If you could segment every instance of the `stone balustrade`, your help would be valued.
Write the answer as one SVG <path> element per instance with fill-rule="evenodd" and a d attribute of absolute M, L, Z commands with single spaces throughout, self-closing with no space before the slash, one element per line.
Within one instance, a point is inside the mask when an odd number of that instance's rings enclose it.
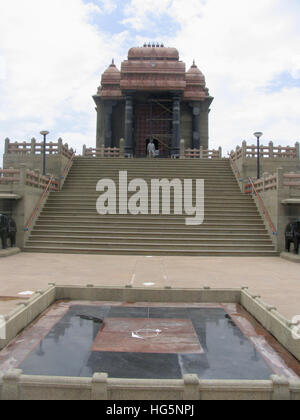
<path fill-rule="evenodd" d="M 222 150 L 221 146 L 218 150 L 208 150 L 204 149 L 201 145 L 200 149 L 185 149 L 184 158 L 187 159 L 221 159 L 222 157 Z"/>
<path fill-rule="evenodd" d="M 207 150 L 202 147 L 199 149 L 185 149 L 185 141 L 181 139 L 180 150 L 180 159 L 222 159 L 222 150 L 221 146 L 218 150 Z M 83 147 L 82 156 L 86 157 L 90 157 L 111 158 L 120 158 L 124 157 L 124 139 L 120 139 L 120 148 L 107 148 L 103 147 L 97 148 L 88 148 L 84 145 Z"/>
<path fill-rule="evenodd" d="M 253 182 L 257 192 L 263 192 L 271 190 L 277 190 L 280 185 L 283 187 L 288 187 L 291 189 L 300 190 L 300 173 L 291 172 L 289 173 L 284 173 L 280 167 L 276 174 L 270 176 L 268 173 L 264 173 L 262 178 L 258 180 L 254 180 Z M 245 185 L 245 194 L 252 194 L 252 187 L 250 183 Z"/>
<path fill-rule="evenodd" d="M 266 159 L 276 159 L 299 160 L 300 158 L 300 152 L 299 143 L 297 142 L 294 147 L 286 146 L 274 146 L 274 142 L 269 142 L 268 146 L 260 145 L 260 157 Z M 244 158 L 244 159 L 249 158 L 257 158 L 257 145 L 247 145 L 246 141 L 242 142 L 242 147 L 237 146 L 236 150 L 231 152 L 231 158 L 235 161 Z"/>
<path fill-rule="evenodd" d="M 26 142 L 27 141 L 21 142 L 12 142 L 7 138 L 5 141 L 5 154 L 15 154 L 23 156 L 26 155 L 42 155 L 44 151 L 44 142 L 38 142 L 33 138 L 30 143 Z M 68 143 L 64 144 L 63 145 L 63 141 L 60 137 L 56 143 L 52 142 L 47 142 L 45 151 L 47 155 L 55 155 L 60 154 L 64 156 L 69 159 L 74 153 L 73 148 L 69 149 Z"/>
<path fill-rule="evenodd" d="M 21 184 L 31 186 L 36 188 L 45 189 L 49 182 L 52 177 L 50 174 L 45 176 L 41 175 L 39 170 L 31 170 L 26 168 L 26 165 L 24 165 L 19 169 L 10 168 L 8 169 L 0 169 L 0 185 L 6 185 Z M 59 191 L 59 183 L 54 178 L 51 183 L 50 190 L 53 191 Z"/>
<path fill-rule="evenodd" d="M 0 184 L 8 184 L 19 183 L 20 181 L 20 170 L 17 170 L 12 168 L 8 169 L 4 169 L 0 168 Z"/>
<path fill-rule="evenodd" d="M 300 173 L 289 173 L 283 175 L 284 180 L 283 185 L 289 187 L 293 189 L 299 189 L 300 191 Z"/>
<path fill-rule="evenodd" d="M 106 148 L 102 147 L 98 148 L 86 148 L 86 146 L 83 146 L 83 151 L 82 155 L 85 157 L 98 158 L 117 158 L 121 157 L 120 148 Z"/>

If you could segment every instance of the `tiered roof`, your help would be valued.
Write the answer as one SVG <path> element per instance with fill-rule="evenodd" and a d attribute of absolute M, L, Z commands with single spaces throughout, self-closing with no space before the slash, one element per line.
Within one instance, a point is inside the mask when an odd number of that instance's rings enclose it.
<path fill-rule="evenodd" d="M 177 91 L 182 93 L 184 100 L 200 101 L 204 101 L 209 95 L 204 76 L 194 63 L 187 73 L 185 63 L 179 60 L 179 51 L 175 48 L 167 48 L 163 46 L 149 44 L 149 46 L 137 47 L 131 48 L 128 53 L 128 59 L 122 62 L 121 67 L 121 71 L 119 71 L 113 62 L 106 71 L 102 75 L 101 85 L 98 90 L 98 95 L 104 99 L 123 99 L 125 91 Z"/>

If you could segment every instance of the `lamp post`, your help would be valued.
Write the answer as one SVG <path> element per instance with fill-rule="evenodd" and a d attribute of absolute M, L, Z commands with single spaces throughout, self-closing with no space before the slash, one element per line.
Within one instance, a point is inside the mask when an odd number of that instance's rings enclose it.
<path fill-rule="evenodd" d="M 46 174 L 46 136 L 50 133 L 47 131 L 41 131 L 40 134 L 43 135 L 44 138 L 43 143 L 43 176 L 47 175 Z"/>
<path fill-rule="evenodd" d="M 254 135 L 257 139 L 257 179 L 260 179 L 260 138 L 262 137 L 263 133 L 261 132 L 258 132 L 254 133 Z"/>

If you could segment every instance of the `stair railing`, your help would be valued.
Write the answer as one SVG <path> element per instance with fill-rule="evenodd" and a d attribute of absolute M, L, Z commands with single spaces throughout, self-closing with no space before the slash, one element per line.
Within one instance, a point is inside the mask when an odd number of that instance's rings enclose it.
<path fill-rule="evenodd" d="M 66 177 L 73 163 L 73 161 L 76 155 L 77 154 L 73 153 L 65 167 L 63 172 L 61 176 L 61 180 L 65 180 Z"/>
<path fill-rule="evenodd" d="M 76 155 L 76 152 L 74 152 L 70 158 L 64 169 L 62 174 L 60 178 L 60 189 L 62 189 L 62 187 L 65 181 L 66 177 L 68 174 L 70 170 L 72 165 L 73 165 L 73 161 Z"/>
<path fill-rule="evenodd" d="M 252 178 L 250 176 L 249 179 L 249 184 L 246 185 L 246 193 L 249 194 L 254 194 L 257 198 L 259 204 L 262 211 L 265 216 L 272 231 L 273 235 L 277 235 L 277 231 L 266 208 L 260 195 L 256 188 Z"/>
<path fill-rule="evenodd" d="M 243 179 L 239 170 L 235 162 L 230 154 L 228 152 L 229 160 L 230 158 L 231 165 L 233 168 L 237 178 L 240 181 L 238 182 L 243 182 Z"/>
<path fill-rule="evenodd" d="M 32 213 L 30 218 L 28 222 L 24 228 L 24 231 L 29 231 L 29 229 L 40 207 L 48 191 L 54 189 L 53 185 L 57 184 L 56 183 L 55 178 L 52 176 L 51 176 L 48 183 L 43 192 L 35 208 Z"/>

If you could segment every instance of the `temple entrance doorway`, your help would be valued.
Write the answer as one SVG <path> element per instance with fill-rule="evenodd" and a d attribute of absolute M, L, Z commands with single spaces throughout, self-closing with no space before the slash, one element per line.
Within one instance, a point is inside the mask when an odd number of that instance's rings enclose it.
<path fill-rule="evenodd" d="M 160 153 L 159 140 L 153 138 L 153 142 L 155 146 L 156 152 L 156 156 L 159 157 Z M 147 138 L 145 144 L 146 142 L 146 150 L 145 152 L 147 156 L 148 153 L 148 145 L 150 142 L 150 138 Z"/>
<path fill-rule="evenodd" d="M 172 137 L 172 108 L 170 105 L 169 101 L 161 103 L 152 99 L 151 101 L 142 103 L 141 102 L 136 104 L 135 131 L 135 136 L 136 148 L 135 153 L 136 157 L 143 157 L 147 156 L 147 147 L 152 137 L 156 148 L 159 152 L 158 157 L 168 158 L 170 156 Z"/>

